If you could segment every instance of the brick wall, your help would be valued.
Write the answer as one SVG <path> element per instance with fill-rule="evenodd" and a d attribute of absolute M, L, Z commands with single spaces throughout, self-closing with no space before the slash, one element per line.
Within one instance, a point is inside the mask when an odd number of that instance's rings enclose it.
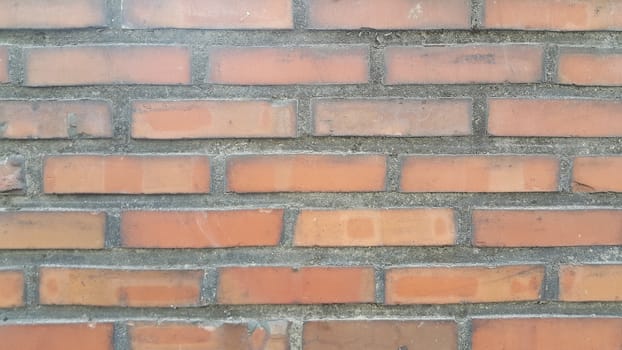
<path fill-rule="evenodd" d="M 622 169 L 622 101 L 622 0 L 0 0 L 0 350 L 24 349 L 163 350 L 176 349 L 345 350 L 528 350 L 619 350 L 622 346 Z"/>

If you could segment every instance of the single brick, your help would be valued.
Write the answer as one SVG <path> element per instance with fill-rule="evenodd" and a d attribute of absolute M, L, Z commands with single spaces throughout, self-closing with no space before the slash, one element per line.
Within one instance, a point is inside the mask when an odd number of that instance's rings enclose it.
<path fill-rule="evenodd" d="M 223 138 L 267 138 L 296 137 L 297 106 L 295 101 L 243 100 L 198 100 L 196 101 L 137 101 L 133 103 L 132 128 L 132 138 L 156 139 Z"/>
<path fill-rule="evenodd" d="M 289 350 L 288 321 L 271 321 L 258 323 L 228 323 L 217 325 L 174 324 L 168 323 L 156 324 L 144 324 L 130 325 L 129 330 L 130 341 L 132 350 L 169 350 L 190 349 L 213 350 L 235 349 L 264 350 Z"/>
<path fill-rule="evenodd" d="M 622 29 L 622 18 L 619 14 L 622 9 L 622 4 L 617 0 L 585 1 L 578 0 L 485 0 L 483 27 L 488 28 L 540 30 L 565 31 L 615 30 Z"/>
<path fill-rule="evenodd" d="M 495 247 L 545 247 L 568 246 L 617 245 L 622 245 L 622 211 L 618 210 L 474 210 L 473 218 L 474 244 L 478 246 Z"/>
<path fill-rule="evenodd" d="M 0 325 L 0 350 L 83 350 L 87 349 L 92 350 L 113 350 L 113 325 L 98 323 L 50 324 L 40 324 Z"/>
<path fill-rule="evenodd" d="M 210 189 L 210 165 L 207 157 L 199 156 L 102 156 L 98 155 L 82 156 L 55 156 L 47 158 L 44 165 L 44 192 L 49 193 L 97 193 L 101 194 L 112 193 L 145 194 L 168 193 L 207 193 Z"/>
<path fill-rule="evenodd" d="M 360 45 L 340 46 L 305 46 L 283 47 L 222 47 L 212 48 L 209 53 L 209 81 L 218 84 L 249 85 L 280 85 L 303 84 L 360 84 L 368 82 L 369 72 L 369 47 Z"/>
<path fill-rule="evenodd" d="M 309 24 L 311 28 L 326 29 L 355 29 L 364 28 L 387 29 L 467 29 L 471 27 L 470 18 L 471 11 L 470 1 L 462 0 L 421 0 L 414 2 L 410 0 L 385 0 L 381 1 L 373 0 L 306 0 L 306 4 L 309 9 Z"/>
<path fill-rule="evenodd" d="M 303 210 L 298 217 L 296 224 L 294 243 L 297 246 L 431 246 L 454 245 L 456 237 L 456 231 L 454 213 L 452 209 L 392 209 L 362 210 Z"/>
<path fill-rule="evenodd" d="M 5 47 L 1 47 L 0 45 L 0 84 L 9 82 L 9 74 L 8 70 L 9 60 L 8 49 Z"/>
<path fill-rule="evenodd" d="M 158 0 L 124 0 L 123 7 L 124 26 L 130 28 L 195 28 L 218 29 L 293 29 L 293 19 L 292 0 Z"/>
<path fill-rule="evenodd" d="M 104 306 L 155 307 L 178 307 L 199 305 L 200 301 L 201 281 L 204 274 L 200 271 L 178 270 L 124 270 L 65 268 L 50 268 L 41 268 L 39 291 L 40 303 L 44 305 L 81 305 Z"/>
<path fill-rule="evenodd" d="M 19 192 L 26 189 L 23 167 L 24 167 L 24 159 L 20 156 L 14 156 L 7 158 L 0 158 L 0 193 L 15 192 Z"/>
<path fill-rule="evenodd" d="M 381 191 L 385 190 L 386 172 L 386 157 L 379 155 L 312 155 L 303 154 L 299 155 L 274 155 L 234 156 L 227 160 L 227 187 L 229 191 L 236 192 L 363 192 Z"/>
<path fill-rule="evenodd" d="M 0 138 L 15 139 L 46 139 L 80 137 L 87 138 L 112 138 L 112 114 L 110 104 L 104 101 L 34 101 L 0 100 Z"/>
<path fill-rule="evenodd" d="M 472 112 L 471 108 L 472 100 L 464 99 L 448 99 L 426 100 L 404 99 L 316 99 L 311 102 L 315 125 L 315 135 L 326 136 L 455 136 L 468 135 L 472 133 Z"/>
<path fill-rule="evenodd" d="M 432 349 L 437 350 L 457 350 L 457 328 L 455 323 L 450 321 L 404 320 L 371 320 L 343 321 L 323 320 L 321 321 L 308 321 L 304 323 L 303 334 L 303 349 L 308 350 L 324 350 L 328 349 L 351 350 L 385 350 L 389 349 L 404 350 Z"/>
<path fill-rule="evenodd" d="M 60 47 L 33 48 L 25 50 L 26 68 L 26 76 L 24 84 L 28 86 L 60 86 L 110 84 L 141 84 L 166 85 L 187 84 L 191 83 L 190 51 L 187 47 L 161 46 L 68 46 Z"/>
<path fill-rule="evenodd" d="M 403 164 L 401 178 L 401 191 L 406 192 L 549 192 L 558 190 L 558 180 L 559 162 L 557 158 L 550 156 L 410 156 L 403 159 Z"/>
<path fill-rule="evenodd" d="M 618 301 L 622 300 L 622 265 L 567 265 L 560 267 L 560 288 L 559 299 L 563 301 L 579 302 L 588 301 Z"/>
<path fill-rule="evenodd" d="M 502 349 L 507 350 L 549 350 L 553 349 L 578 350 L 596 349 L 601 350 L 619 350 L 622 346 L 622 319 L 616 318 L 584 318 L 519 318 L 497 319 L 473 319 L 473 329 L 472 350 Z"/>
<path fill-rule="evenodd" d="M 50 29 L 73 28 L 96 27 L 103 27 L 107 25 L 106 12 L 106 0 L 48 0 L 44 1 L 38 0 L 0 0 L 0 29 Z"/>
<path fill-rule="evenodd" d="M 580 157 L 574 159 L 573 170 L 572 189 L 576 192 L 622 192 L 622 181 L 619 176 L 622 172 L 622 157 Z"/>
<path fill-rule="evenodd" d="M 467 45 L 436 47 L 405 47 L 393 46 L 385 49 L 385 61 L 386 69 L 384 83 L 389 84 L 456 84 L 479 83 L 485 84 L 500 83 L 533 83 L 541 81 L 543 77 L 543 48 L 537 45 L 505 44 L 494 44 L 490 45 Z"/>
<path fill-rule="evenodd" d="M 100 249 L 104 247 L 106 224 L 106 217 L 105 213 L 85 212 L 52 212 L 21 211 L 17 212 L 0 212 L 0 249 Z"/>
<path fill-rule="evenodd" d="M 583 48 L 579 49 L 560 49 L 558 68 L 558 82 L 563 84 L 582 85 L 622 86 L 622 53 L 609 50 L 604 50 L 589 48 Z"/>
<path fill-rule="evenodd" d="M 0 270 L 0 308 L 9 308 L 22 306 L 24 301 L 24 277 L 22 272 L 12 271 Z M 2 349 L 4 339 L 1 335 L 0 337 L 3 341 L 0 341 L 0 349 Z M 2 328 L 0 328 L 0 334 L 2 334 Z"/>
<path fill-rule="evenodd" d="M 218 303 L 223 304 L 330 304 L 353 303 L 373 303 L 375 296 L 374 268 L 360 267 L 307 267 L 301 268 L 279 267 L 227 267 L 220 270 L 217 297 Z"/>
<path fill-rule="evenodd" d="M 283 223 L 283 210 L 261 210 L 199 211 L 130 211 L 122 213 L 121 222 L 121 233 L 124 246 L 136 248 L 206 248 L 256 246 L 277 246 L 280 240 Z"/>
<path fill-rule="evenodd" d="M 523 266 L 476 267 L 429 267 L 395 268 L 386 271 L 386 304 L 441 304 L 503 302 L 539 300 L 544 276 L 544 266 L 525 265 Z"/>
<path fill-rule="evenodd" d="M 488 133 L 495 136 L 556 137 L 617 137 L 622 136 L 622 119 L 618 117 L 622 112 L 622 102 L 613 100 L 577 99 L 495 99 L 489 99 Z"/>

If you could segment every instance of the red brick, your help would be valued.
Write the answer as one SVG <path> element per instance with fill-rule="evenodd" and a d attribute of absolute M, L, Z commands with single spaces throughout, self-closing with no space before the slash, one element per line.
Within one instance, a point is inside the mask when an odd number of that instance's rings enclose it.
<path fill-rule="evenodd" d="M 622 53 L 607 50 L 603 50 L 588 48 L 583 49 L 561 49 L 559 54 L 558 81 L 563 84 L 584 85 L 617 86 L 622 85 Z"/>
<path fill-rule="evenodd" d="M 93 155 L 77 156 L 56 156 L 47 158 L 44 165 L 44 192 L 49 193 L 98 193 L 103 194 L 110 193 L 145 194 L 168 193 L 207 193 L 210 189 L 210 167 L 208 158 L 201 156 L 103 156 Z"/>
<path fill-rule="evenodd" d="M 188 48 L 171 46 L 68 46 L 62 47 L 33 48 L 25 50 L 26 62 L 26 71 L 25 86 L 58 86 L 112 84 L 158 84 L 162 85 L 189 84 L 191 81 L 190 52 Z"/>
<path fill-rule="evenodd" d="M 480 267 L 421 267 L 389 269 L 386 274 L 386 304 L 440 304 L 502 302 L 539 300 L 544 274 L 544 266 L 525 265 L 523 266 Z"/>
<path fill-rule="evenodd" d="M 585 1 L 571 0 L 486 0 L 485 5 L 483 26 L 487 28 L 517 29 L 538 30 L 569 31 L 612 30 L 622 29 L 622 4 L 616 0 Z"/>
<path fill-rule="evenodd" d="M 474 244 L 478 246 L 497 247 L 544 247 L 567 246 L 618 245 L 622 244 L 622 211 L 618 210 L 474 210 L 473 218 Z"/>
<path fill-rule="evenodd" d="M 579 302 L 590 301 L 618 301 L 622 300 L 622 265 L 568 265 L 560 267 L 560 289 L 559 298 L 563 301 Z"/>
<path fill-rule="evenodd" d="M 12 271 L 4 271 L 0 270 L 0 308 L 9 308 L 21 306 L 23 305 L 24 297 L 24 277 L 22 272 Z M 0 349 L 2 349 L 2 342 L 0 342 Z M 2 332 L 1 327 L 0 329 L 0 335 Z"/>
<path fill-rule="evenodd" d="M 303 84 L 356 84 L 367 83 L 369 75 L 369 50 L 367 46 L 355 45 L 345 46 L 306 46 L 284 47 L 220 47 L 211 49 L 209 59 L 209 81 L 218 84 L 251 85 L 280 85 Z"/>
<path fill-rule="evenodd" d="M 283 210 L 266 209 L 262 210 L 201 211 L 135 211 L 123 212 L 121 220 L 121 233 L 124 246 L 138 248 L 207 248 L 257 246 L 276 246 L 280 240 L 283 222 Z"/>
<path fill-rule="evenodd" d="M 23 170 L 24 164 L 24 158 L 17 156 L 6 158 L 0 158 L 0 193 L 9 192 L 20 192 L 26 189 Z"/>
<path fill-rule="evenodd" d="M 129 332 L 132 350 L 168 350 L 191 349 L 211 350 L 234 349 L 265 350 L 289 350 L 288 325 L 287 321 L 273 321 L 271 322 L 262 322 L 256 325 L 249 323 L 228 323 L 217 325 L 172 324 L 168 323 L 154 325 L 148 324 L 130 325 Z"/>
<path fill-rule="evenodd" d="M 124 26 L 130 28 L 196 28 L 219 29 L 293 29 L 293 21 L 292 0 L 157 0 L 125 0 L 123 6 Z"/>
<path fill-rule="evenodd" d="M 21 211 L 17 212 L 0 212 L 0 249 L 100 249 L 104 247 L 106 224 L 106 217 L 105 213 L 85 212 L 66 212 Z"/>
<path fill-rule="evenodd" d="M 543 77 L 543 50 L 542 46 L 532 45 L 502 44 L 498 45 L 466 45 L 435 47 L 407 47 L 393 46 L 385 49 L 385 57 L 386 71 L 384 80 L 386 84 L 455 84 L 478 83 L 488 84 L 497 83 L 532 83 L 541 81 Z"/>
<path fill-rule="evenodd" d="M 350 350 L 380 350 L 395 349 L 399 350 L 412 349 L 457 350 L 457 328 L 455 322 L 445 321 L 411 320 L 399 320 L 327 321 L 308 321 L 304 323 L 303 334 L 303 349 L 308 350 L 325 350 L 329 349 Z"/>
<path fill-rule="evenodd" d="M 381 1 L 373 0 L 307 0 L 307 5 L 309 9 L 309 17 L 310 27 L 324 29 L 355 29 L 364 28 L 387 29 L 466 29 L 470 28 L 470 1 L 460 0 L 422 0 L 415 2 L 408 0 L 385 0 Z"/>
<path fill-rule="evenodd" d="M 219 304 L 327 304 L 350 303 L 367 303 L 374 302 L 375 290 L 374 272 L 373 268 L 359 267 L 309 267 L 301 268 L 279 267 L 227 267 L 220 270 L 217 298 Z"/>
<path fill-rule="evenodd" d="M 401 191 L 406 192 L 549 192 L 558 190 L 558 181 L 559 161 L 555 157 L 545 156 L 412 156 L 404 158 L 401 179 Z"/>
<path fill-rule="evenodd" d="M 113 350 L 113 328 L 112 324 L 91 323 L 87 324 L 75 323 L 77 324 L 31 324 L 9 325 L 0 325 L 0 350 L 82 350 L 86 349 L 93 350 Z"/>
<path fill-rule="evenodd" d="M 622 119 L 618 117 L 622 112 L 622 102 L 613 100 L 577 99 L 489 99 L 488 131 L 491 135 L 500 136 L 515 136 L 538 137 L 542 136 L 563 137 L 617 137 L 622 136 Z"/>
<path fill-rule="evenodd" d="M 9 82 L 9 75 L 8 68 L 9 60 L 8 49 L 5 47 L 0 47 L 0 83 L 5 83 Z"/>
<path fill-rule="evenodd" d="M 449 99 L 435 100 L 391 99 L 317 99 L 312 102 L 312 107 L 315 124 L 315 135 L 329 136 L 453 136 L 468 135 L 472 133 L 471 100 L 464 99 L 456 100 Z"/>
<path fill-rule="evenodd" d="M 51 29 L 68 28 L 103 27 L 107 25 L 106 12 L 106 0 L 100 0 L 22 0 L 16 1 L 4 0 L 0 2 L 0 28 L 18 29 L 23 28 Z"/>
<path fill-rule="evenodd" d="M 574 160 L 573 172 L 572 189 L 576 192 L 622 192 L 622 181 L 619 179 L 622 172 L 622 157 L 579 157 Z"/>
<path fill-rule="evenodd" d="M 506 319 L 473 319 L 473 331 L 472 350 L 500 349 L 509 350 L 549 350 L 553 349 L 578 350 L 596 349 L 601 350 L 619 350 L 622 346 L 622 319 L 614 318 L 584 318 L 528 318 Z"/>
<path fill-rule="evenodd" d="M 194 306 L 199 305 L 200 301 L 201 282 L 203 275 L 202 271 L 176 270 L 119 270 L 68 268 L 41 268 L 40 273 L 40 283 L 39 287 L 40 303 L 44 305 L 81 305 L 104 306 L 155 307 L 171 307 Z"/>
<path fill-rule="evenodd" d="M 227 181 L 228 190 L 234 192 L 360 192 L 381 191 L 385 190 L 386 166 L 386 157 L 378 155 L 302 155 L 273 155 L 239 156 L 230 158 L 227 162 Z"/>
<path fill-rule="evenodd" d="M 297 106 L 295 101 L 245 100 L 199 100 L 195 101 L 138 101 L 133 103 L 132 130 L 132 138 L 159 139 L 220 138 L 252 138 L 261 137 L 265 138 L 296 137 Z"/>
<path fill-rule="evenodd" d="M 105 101 L 16 101 L 0 100 L 0 137 L 10 139 L 46 139 L 80 137 L 85 138 L 107 138 L 112 137 L 112 117 L 111 106 Z"/>
<path fill-rule="evenodd" d="M 413 246 L 434 246 L 451 245 L 455 244 L 456 234 L 454 212 L 450 209 L 361 209 L 359 210 L 303 210 L 298 217 L 295 230 L 294 244 L 298 246 Z"/>

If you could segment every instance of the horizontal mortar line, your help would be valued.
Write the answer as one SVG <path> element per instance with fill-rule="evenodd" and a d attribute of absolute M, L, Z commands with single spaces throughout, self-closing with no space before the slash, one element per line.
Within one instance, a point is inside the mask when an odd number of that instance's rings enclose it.
<path fill-rule="evenodd" d="M 118 202 L 131 203 L 124 206 L 122 210 L 152 209 L 157 210 L 176 210 L 235 208 L 276 208 L 280 209 L 329 208 L 346 209 L 344 208 L 435 207 L 465 208 L 478 207 L 505 207 L 528 208 L 532 207 L 587 208 L 619 208 L 622 204 L 622 193 L 579 194 L 569 193 L 413 193 L 382 192 L 380 193 L 312 193 L 236 194 L 174 195 L 41 195 L 36 197 L 5 196 L 0 198 L 0 208 L 9 209 L 37 209 L 54 208 L 54 210 L 65 208 L 70 209 L 114 211 L 120 210 Z"/>
<path fill-rule="evenodd" d="M 595 45 L 602 46 L 604 42 L 619 41 L 622 37 L 622 31 L 572 31 L 565 32 L 488 29 L 472 30 L 468 29 L 404 30 L 377 30 L 366 28 L 342 30 L 317 30 L 306 28 L 298 30 L 236 30 L 202 29 L 133 29 L 89 28 L 87 29 L 55 30 L 36 29 L 30 30 L 0 30 L 0 41 L 10 44 L 37 45 L 79 44 L 100 43 L 113 44 L 118 41 L 129 42 L 140 44 L 154 43 L 161 44 L 180 44 L 195 45 L 199 43 L 210 45 L 290 45 L 293 41 L 297 44 L 334 44 L 345 43 L 354 44 L 358 43 L 377 44 L 376 37 L 381 36 L 381 45 L 402 44 L 408 41 L 418 45 L 425 44 L 468 44 L 474 41 L 485 41 L 493 43 L 515 42 L 520 43 L 545 42 L 576 45 Z"/>
<path fill-rule="evenodd" d="M 462 246 L 432 247 L 415 246 L 405 247 L 363 247 L 353 248 L 307 247 L 279 247 L 247 248 L 166 249 L 141 249 L 119 248 L 87 251 L 63 250 L 0 250 L 0 260 L 4 269 L 19 269 L 25 266 L 63 266 L 77 268 L 81 267 L 131 269 L 199 269 L 249 265 L 268 266 L 345 266 L 391 267 L 410 266 L 450 266 L 456 264 L 471 266 L 537 265 L 555 262 L 566 264 L 621 264 L 622 246 L 599 246 L 542 248 L 538 247 L 512 248 L 477 248 Z"/>
<path fill-rule="evenodd" d="M 458 318 L 516 318 L 577 317 L 620 317 L 622 310 L 622 303 L 600 303 L 596 302 L 576 303 L 550 302 L 513 302 L 507 303 L 428 305 L 412 305 L 392 306 L 363 304 L 355 305 L 213 305 L 198 307 L 189 307 L 172 309 L 150 308 L 103 307 L 71 306 L 37 306 L 29 308 L 8 309 L 0 310 L 0 326 L 8 324 L 55 323 L 146 321 L 169 321 L 188 322 L 215 321 L 238 322 L 248 320 L 275 320 L 279 319 L 292 320 L 354 320 L 363 321 L 376 319 L 399 320 L 419 319 L 426 320 L 452 320 Z M 360 315 L 366 315 L 363 320 Z"/>

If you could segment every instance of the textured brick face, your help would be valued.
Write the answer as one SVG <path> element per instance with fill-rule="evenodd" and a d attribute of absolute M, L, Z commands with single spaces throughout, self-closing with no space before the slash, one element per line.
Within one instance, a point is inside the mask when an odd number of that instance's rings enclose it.
<path fill-rule="evenodd" d="M 3 340 L 0 343 L 0 349 L 5 350 L 19 349 L 28 350 L 37 350 L 41 349 L 58 350 L 76 350 L 81 349 L 104 350 L 112 350 L 113 346 L 112 342 L 113 330 L 112 324 L 95 323 L 85 324 L 77 323 L 75 324 L 40 324 L 18 325 L 4 325 L 0 326 L 0 336 Z"/>
<path fill-rule="evenodd" d="M 34 28 L 43 29 L 48 28 L 55 29 L 68 28 L 101 27 L 106 26 L 107 23 L 106 4 L 105 0 L 48 0 L 44 1 L 32 0 L 22 0 L 18 1 L 4 0 L 0 2 L 0 29 Z"/>

